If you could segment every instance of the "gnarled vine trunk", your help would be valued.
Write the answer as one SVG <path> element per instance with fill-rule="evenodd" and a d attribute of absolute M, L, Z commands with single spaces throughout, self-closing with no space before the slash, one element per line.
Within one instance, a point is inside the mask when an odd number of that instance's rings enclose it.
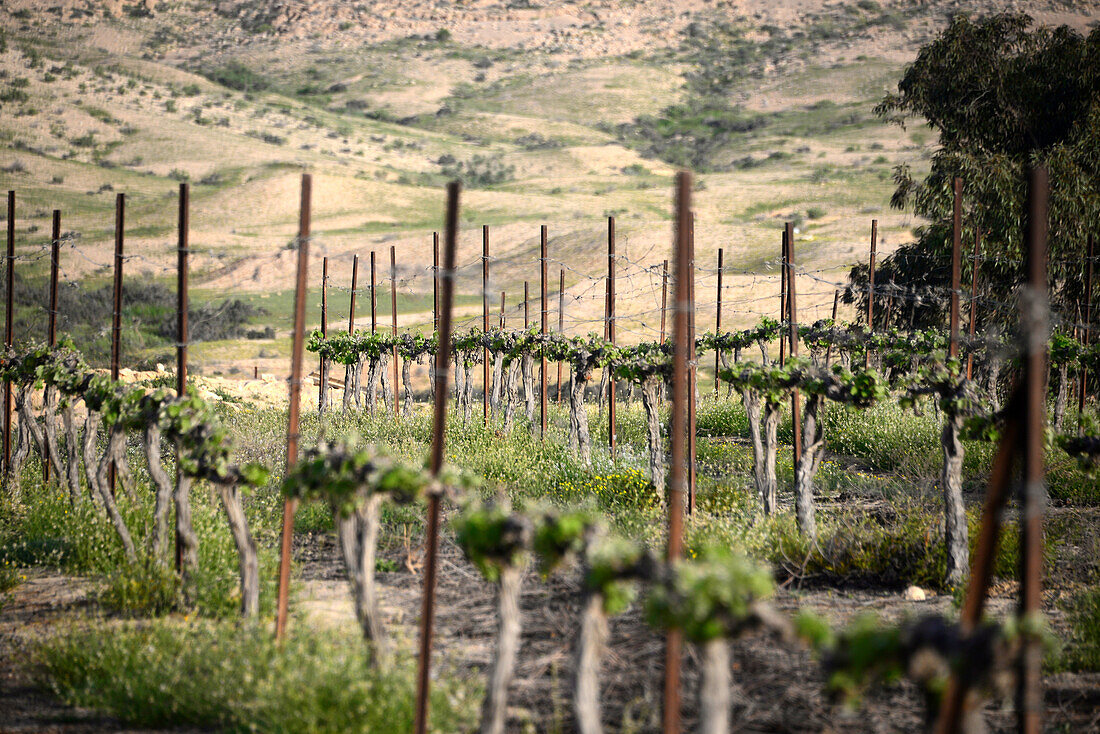
<path fill-rule="evenodd" d="M 574 372 L 570 390 L 570 409 L 568 439 L 571 447 L 577 451 L 583 463 L 591 464 L 591 439 L 589 430 L 587 414 L 584 405 L 584 395 L 587 375 L 578 372 Z"/>
<path fill-rule="evenodd" d="M 413 400 L 413 393 L 411 385 L 411 360 L 405 358 L 402 362 L 401 372 L 403 397 L 402 406 L 402 412 L 403 416 L 408 417 L 412 416 Z"/>
<path fill-rule="evenodd" d="M 63 427 L 66 439 L 65 451 L 66 467 L 66 478 L 70 491 L 70 495 L 74 504 L 80 501 L 81 495 L 80 476 L 79 441 L 77 429 L 74 417 L 74 413 L 71 403 L 67 402 L 62 410 Z"/>
<path fill-rule="evenodd" d="M 57 419 L 58 391 L 55 386 L 47 385 L 44 390 L 43 400 L 44 406 L 43 412 L 44 418 L 43 424 L 44 428 L 46 452 L 55 480 L 59 485 L 65 482 L 66 472 L 63 465 L 57 430 Z M 74 503 L 78 497 L 72 495 L 70 488 L 70 499 Z"/>
<path fill-rule="evenodd" d="M 796 468 L 795 487 L 796 517 L 800 534 L 810 538 L 816 538 L 816 525 L 814 499 L 813 495 L 814 479 L 820 467 L 824 452 L 823 417 L 821 413 L 824 407 L 825 395 L 809 394 L 807 398 L 802 420 L 802 456 Z"/>
<path fill-rule="evenodd" d="M 493 418 L 496 419 L 500 417 L 501 404 L 503 389 L 503 364 L 504 356 L 503 352 L 492 352 L 493 358 L 493 363 L 491 377 L 490 402 L 490 408 Z"/>
<path fill-rule="evenodd" d="M 193 526 L 192 512 L 190 500 L 191 478 L 185 475 L 177 469 L 176 485 L 173 496 L 176 513 L 176 522 L 177 552 L 180 558 L 185 594 L 187 589 L 189 577 L 198 566 L 198 538 Z"/>
<path fill-rule="evenodd" d="M 101 421 L 99 412 L 89 408 L 85 417 L 82 450 L 85 473 L 89 493 L 93 500 L 102 497 L 102 491 L 98 483 L 97 462 L 95 454 L 95 450 Z"/>
<path fill-rule="evenodd" d="M 388 656 L 388 641 L 380 610 L 377 589 L 375 582 L 376 548 L 380 524 L 381 506 L 384 496 L 380 494 L 373 494 L 350 515 L 344 518 L 337 510 L 334 514 L 338 537 L 351 588 L 356 615 L 365 640 L 372 646 L 372 665 L 379 667 Z"/>
<path fill-rule="evenodd" d="M 1068 365 L 1062 364 L 1059 368 L 1058 372 L 1059 384 L 1053 411 L 1053 421 L 1055 430 L 1061 432 L 1063 427 L 1067 401 L 1068 389 Z"/>
<path fill-rule="evenodd" d="M 125 441 L 125 432 L 120 426 L 111 426 L 108 432 L 107 447 L 96 465 L 95 482 L 102 502 L 110 520 L 122 542 L 127 559 L 132 562 L 136 560 L 136 551 L 130 532 L 121 515 L 114 497 L 108 488 L 108 475 L 109 467 Z"/>
<path fill-rule="evenodd" d="M 701 719 L 699 731 L 703 734 L 728 734 L 729 725 L 732 684 L 728 640 L 721 637 L 704 642 L 703 653 L 702 678 L 700 692 L 700 707 Z"/>
<path fill-rule="evenodd" d="M 471 417 L 472 410 L 473 392 L 472 365 L 468 362 L 464 362 L 463 367 L 464 378 L 463 391 L 463 425 L 467 424 Z"/>
<path fill-rule="evenodd" d="M 368 368 L 366 398 L 368 412 L 370 416 L 374 416 L 377 399 L 377 392 L 380 368 L 378 359 L 372 356 L 368 362 Z"/>
<path fill-rule="evenodd" d="M 324 417 L 330 406 L 330 397 L 329 380 L 330 364 L 327 358 L 322 357 L 320 360 L 319 375 L 318 414 L 320 418 Z"/>
<path fill-rule="evenodd" d="M 659 402 L 660 390 L 663 380 L 658 376 L 649 376 L 643 380 L 641 387 L 642 397 L 642 402 L 646 417 L 647 431 L 647 444 L 649 477 L 654 486 L 658 496 L 663 498 L 665 489 L 665 477 L 663 447 L 659 411 Z"/>
<path fill-rule="evenodd" d="M 602 656 L 608 637 L 608 621 L 604 609 L 604 598 L 602 594 L 593 592 L 588 595 L 583 608 L 576 653 L 576 674 L 574 690 L 574 707 L 579 734 L 601 734 L 600 700 L 599 676 Z"/>
<path fill-rule="evenodd" d="M 156 562 L 167 563 L 168 533 L 168 521 L 173 487 L 170 479 L 162 464 L 161 445 L 161 429 L 155 420 L 146 426 L 143 435 L 143 444 L 150 478 L 156 488 L 151 542 L 153 555 Z"/>
<path fill-rule="evenodd" d="M 504 395 L 504 419 L 503 430 L 510 433 L 514 424 L 514 418 L 516 403 L 517 391 L 521 368 L 521 362 L 513 360 L 507 367 L 506 372 Z"/>
<path fill-rule="evenodd" d="M 959 435 L 962 425 L 962 419 L 955 416 L 947 416 L 941 434 L 941 442 L 944 458 L 941 480 L 944 498 L 945 522 L 945 541 L 947 552 L 947 565 L 946 582 L 949 587 L 959 586 L 965 579 L 969 569 L 968 546 L 968 533 L 962 489 L 962 471 L 964 451 Z"/>
<path fill-rule="evenodd" d="M 760 498 L 765 515 L 771 515 L 777 511 L 777 480 L 775 471 L 777 431 L 779 413 L 777 405 L 763 401 L 759 395 L 749 389 L 742 389 L 742 398 L 748 420 L 753 451 L 753 472 L 755 489 Z"/>
<path fill-rule="evenodd" d="M 528 423 L 533 424 L 535 409 L 535 397 L 533 373 L 533 356 L 529 354 L 524 354 L 522 358 L 522 383 L 525 399 L 525 412 Z M 538 430 L 532 425 L 532 431 Z"/>
<path fill-rule="evenodd" d="M 465 382 L 467 374 L 462 365 L 463 361 L 462 357 L 456 353 L 454 360 L 454 383 L 456 407 L 456 413 L 462 416 L 463 421 L 463 425 L 465 425 L 467 414 L 464 403 L 466 397 Z"/>
<path fill-rule="evenodd" d="M 345 413 L 349 412 L 353 406 L 358 407 L 360 400 L 359 395 L 361 374 L 363 363 L 362 359 L 358 359 L 353 363 L 345 366 L 344 390 L 342 400 L 342 408 Z"/>
<path fill-rule="evenodd" d="M 388 368 L 389 362 L 389 353 L 383 353 L 380 357 L 378 364 L 378 371 L 380 378 L 382 398 L 384 409 L 387 413 L 391 410 L 394 404 L 394 390 L 396 386 L 391 385 L 390 372 Z"/>
<path fill-rule="evenodd" d="M 481 713 L 480 734 L 501 734 L 505 731 L 508 687 L 512 679 L 520 642 L 521 624 L 519 601 L 523 571 L 522 567 L 506 566 L 501 570 L 498 591 L 498 602 L 499 624 L 496 649 L 488 686 Z"/>
<path fill-rule="evenodd" d="M 238 552 L 241 602 L 241 612 L 243 617 L 253 617 L 259 613 L 259 574 L 256 544 L 249 530 L 238 487 L 234 484 L 220 483 L 217 488 L 222 501 L 233 538 Z"/>

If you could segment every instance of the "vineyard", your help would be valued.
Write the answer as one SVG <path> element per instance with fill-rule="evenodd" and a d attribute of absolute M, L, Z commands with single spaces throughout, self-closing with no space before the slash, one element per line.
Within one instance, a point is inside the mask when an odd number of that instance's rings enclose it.
<path fill-rule="evenodd" d="M 0 144 L 24 157 L 5 168 L 4 341 L 0 365 L 0 732 L 637 732 L 1100 732 L 1100 346 L 1096 300 L 1100 33 L 1036 26 L 1021 12 L 933 21 L 935 8 L 863 1 L 806 15 L 762 4 L 755 23 L 706 6 L 509 2 L 503 41 L 491 7 L 306 2 L 131 3 L 103 12 L 63 0 L 54 29 L 27 0 L 16 0 L 0 29 L 0 105 L 32 135 L 0 122 Z M 857 109 L 893 71 L 852 43 L 925 43 L 872 113 L 883 124 L 927 123 L 940 137 L 935 147 L 907 132 L 918 162 L 856 155 L 886 149 Z M 222 164 L 250 151 L 240 168 L 160 168 L 171 136 Z M 97 142 L 94 129 L 69 143 L 59 109 L 71 104 L 119 138 Z M 615 75 L 569 99 L 576 79 L 600 77 L 599 40 L 615 44 Z M 104 65 L 110 44 L 142 49 L 125 64 Z M 785 94 L 799 97 L 796 108 L 765 109 Z M 126 121 L 86 102 L 116 103 Z M 741 104 L 755 84 L 772 96 Z M 892 180 L 891 214 L 877 205 Z"/>
<path fill-rule="evenodd" d="M 205 624 L 137 626 L 82 653 L 88 639 L 38 643 L 34 654 L 61 695 L 95 704 L 98 688 L 136 673 L 116 657 L 151 634 L 182 643 L 258 645 L 273 615 L 277 657 L 308 622 L 296 611 L 295 568 L 327 546 L 340 560 L 363 643 L 361 680 L 371 687 L 402 684 L 404 729 L 506 731 L 523 633 L 525 587 L 549 582 L 556 604 L 572 608 L 568 728 L 591 734 L 638 714 L 670 732 L 689 721 L 706 733 L 735 729 L 730 644 L 766 640 L 817 659 L 820 693 L 851 705 L 883 683 L 906 678 L 927 694 L 920 716 L 943 731 L 972 730 L 987 701 L 1017 689 L 1020 720 L 1048 715 L 1038 698 L 1041 666 L 1072 666 L 1043 612 L 1039 582 L 1062 557 L 1041 535 L 1042 507 L 1095 502 L 1098 449 L 1088 378 L 1100 365 L 1100 345 L 1089 343 L 1088 326 L 1047 309 L 1044 284 L 1005 328 L 961 333 L 962 287 L 949 292 L 949 330 L 904 328 L 886 312 L 876 321 L 874 276 L 863 293 L 848 285 L 846 300 L 864 299 L 864 319 L 799 322 L 793 227 L 782 230 L 781 310 L 748 329 L 695 332 L 689 176 L 680 176 L 672 277 L 663 282 L 669 337 L 619 344 L 614 330 L 614 221 L 610 219 L 606 335 L 569 336 L 540 325 L 517 330 L 490 323 L 486 290 L 482 327 L 458 328 L 453 315 L 459 186 L 450 186 L 442 262 L 433 269 L 435 331 L 358 331 L 351 315 L 348 330 L 304 332 L 311 180 L 303 177 L 290 410 L 258 413 L 203 399 L 187 384 L 187 185 L 180 186 L 179 360 L 173 386 L 120 382 L 116 343 L 113 376 L 91 368 L 67 337 L 9 349 L 0 367 L 16 420 L 4 430 L 6 501 L 19 534 L 5 542 L 7 585 L 28 561 L 109 574 L 98 602 L 123 617 L 236 614 L 249 621 L 229 643 Z M 494 591 L 494 642 L 483 684 L 454 671 L 438 683 L 432 667 L 437 585 L 460 564 L 455 548 Z M 616 648 L 610 629 L 624 612 L 664 638 L 662 704 L 603 703 L 601 672 Z M 860 615 L 841 625 L 788 590 L 840 587 L 902 589 L 914 600 L 939 589 L 963 602 L 961 615 L 940 605 L 918 616 L 886 619 Z M 392 557 L 403 542 L 405 571 L 420 579 L 419 652 L 414 656 L 380 580 L 398 570 Z M 212 721 L 170 694 L 151 715 L 131 694 L 111 694 L 108 711 L 144 724 Z M 1045 179 L 1043 170 L 1033 176 L 1028 270 L 1043 284 Z M 981 615 L 995 584 L 1016 582 L 1022 599 L 1019 614 L 995 622 Z M 936 493 L 911 496 L 895 488 L 931 469 Z M 429 367 L 431 416 L 413 384 L 412 365 Z M 967 507 L 965 485 L 988 475 L 982 513 Z M 1025 493 L 1009 503 L 1014 458 L 1021 454 Z M 698 369 L 714 357 L 714 390 L 700 392 Z M 317 387 L 316 411 L 301 415 L 303 384 Z M 303 379 L 306 353 L 318 360 L 317 381 Z M 954 274 L 959 283 L 961 231 L 957 228 Z M 333 726 L 318 712 L 305 729 Z M 893 288 L 888 304 L 914 297 Z M 837 466 L 844 454 L 865 472 Z M 698 693 L 679 699 L 691 680 Z"/>

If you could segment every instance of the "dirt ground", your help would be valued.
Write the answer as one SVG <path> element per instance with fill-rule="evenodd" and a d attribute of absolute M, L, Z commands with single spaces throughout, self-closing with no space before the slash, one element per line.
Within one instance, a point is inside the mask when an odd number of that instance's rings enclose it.
<path fill-rule="evenodd" d="M 858 712 L 833 705 L 823 692 L 823 675 L 808 651 L 756 636 L 733 644 L 734 730 L 744 732 L 883 732 L 920 730 L 923 710 L 916 689 L 903 685 L 872 691 Z M 94 712 L 67 707 L 35 689 L 19 655 L 20 640 L 97 610 L 89 595 L 96 583 L 41 570 L 28 573 L 28 580 L 12 591 L 0 614 L 0 732 L 45 732 L 69 734 L 100 732 L 139 732 Z M 572 646 L 580 608 L 580 592 L 575 573 L 563 572 L 544 583 L 532 572 L 526 578 L 522 601 L 524 629 L 515 680 L 510 691 L 510 731 L 573 731 L 571 704 Z M 647 627 L 636 609 L 614 619 L 602 677 L 604 719 L 609 731 L 658 731 L 664 639 Z M 494 593 L 449 541 L 443 542 L 435 654 L 437 662 L 474 676 L 490 664 L 495 626 Z M 344 574 L 332 537 L 308 536 L 298 539 L 296 551 L 303 579 L 293 604 L 300 624 L 335 626 L 357 634 Z M 947 610 L 951 598 L 930 594 L 925 601 L 907 601 L 900 593 L 884 591 L 782 589 L 776 604 L 788 612 L 805 605 L 840 622 L 870 610 L 891 618 Z M 1100 733 L 1100 674 L 1062 674 L 1046 677 L 1047 730 Z M 396 637 L 410 645 L 415 641 L 421 580 L 417 555 L 399 541 L 381 554 L 397 563 L 398 571 L 379 574 L 385 613 Z M 699 657 L 688 645 L 684 668 L 684 730 L 695 728 Z M 986 718 L 993 732 L 1013 728 L 1009 710 L 990 705 Z M 992 613 L 1008 611 L 1013 599 L 1001 595 L 991 601 Z"/>

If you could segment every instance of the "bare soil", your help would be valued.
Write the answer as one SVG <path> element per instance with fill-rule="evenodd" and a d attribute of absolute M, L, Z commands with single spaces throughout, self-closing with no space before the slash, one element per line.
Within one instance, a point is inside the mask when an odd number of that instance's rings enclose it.
<path fill-rule="evenodd" d="M 859 711 L 849 711 L 827 699 L 820 666 L 806 650 L 764 637 L 750 637 L 733 643 L 734 726 L 743 732 L 874 732 L 919 731 L 924 711 L 918 691 L 908 683 L 870 692 Z M 29 637 L 68 625 L 99 612 L 91 596 L 96 582 L 37 569 L 28 573 L 28 580 L 10 592 L 0 612 L 0 733 L 15 732 L 141 732 L 95 712 L 66 706 L 36 688 L 20 649 Z M 572 649 L 581 603 L 576 573 L 565 571 L 545 582 L 529 572 L 522 597 L 524 624 L 521 650 L 511 694 L 509 731 L 573 731 L 571 693 L 573 670 Z M 602 676 L 604 721 L 609 731 L 658 731 L 664 638 L 649 628 L 636 608 L 612 620 L 610 644 Z M 464 675 L 479 675 L 491 662 L 496 621 L 494 591 L 462 557 L 459 548 L 444 540 L 438 600 L 436 660 Z M 298 624 L 336 626 L 356 635 L 352 609 L 334 540 L 325 534 L 299 537 L 295 550 L 303 578 L 293 604 Z M 785 588 L 777 596 L 777 606 L 789 612 L 806 606 L 842 622 L 869 610 L 889 618 L 943 612 L 951 606 L 950 597 L 932 594 L 924 601 L 909 601 L 894 591 Z M 398 541 L 381 553 L 399 569 L 379 574 L 386 614 L 396 638 L 411 646 L 415 639 L 422 579 L 418 543 Z M 1061 674 L 1046 677 L 1048 731 L 1100 732 L 1100 674 Z M 692 730 L 696 723 L 699 659 L 689 645 L 684 658 L 684 730 Z M 1008 706 L 990 706 L 986 717 L 992 731 L 1009 731 L 1014 723 Z M 990 612 L 1001 615 L 1012 608 L 1011 588 L 996 589 Z"/>

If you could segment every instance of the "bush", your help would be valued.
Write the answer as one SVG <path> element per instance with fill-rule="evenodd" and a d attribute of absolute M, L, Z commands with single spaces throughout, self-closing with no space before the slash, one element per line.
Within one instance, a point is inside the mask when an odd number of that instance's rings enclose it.
<path fill-rule="evenodd" d="M 30 653 L 38 671 L 37 683 L 70 704 L 104 711 L 135 727 L 198 727 L 226 731 L 293 731 L 326 732 L 407 731 L 412 729 L 415 698 L 415 662 L 405 657 L 383 671 L 372 667 L 363 642 L 353 636 L 313 631 L 297 625 L 281 644 L 275 642 L 266 625 L 192 623 L 182 627 L 165 622 L 156 622 L 137 628 L 95 627 L 43 639 Z M 479 691 L 473 686 L 440 672 L 432 687 L 432 730 L 443 732 L 470 730 L 476 720 Z"/>
<path fill-rule="evenodd" d="M 1094 586 L 1076 594 L 1070 602 L 1067 609 L 1070 625 L 1070 632 L 1066 646 L 1063 650 L 1057 663 L 1058 667 L 1074 670 L 1100 671 L 1100 587 Z"/>
<path fill-rule="evenodd" d="M 264 77 L 238 61 L 234 60 L 221 67 L 205 70 L 201 73 L 209 79 L 226 87 L 240 91 L 249 92 L 261 91 L 267 89 L 270 85 L 269 81 Z"/>
<path fill-rule="evenodd" d="M 465 186 L 475 188 L 496 185 L 514 179 L 515 167 L 503 163 L 500 157 L 483 156 L 478 154 L 467 161 L 459 161 L 452 163 L 441 164 L 443 175 L 448 178 L 461 180 Z"/>
<path fill-rule="evenodd" d="M 824 208 L 815 206 L 807 209 L 806 214 L 806 218 L 813 220 L 821 219 L 828 213 Z"/>

